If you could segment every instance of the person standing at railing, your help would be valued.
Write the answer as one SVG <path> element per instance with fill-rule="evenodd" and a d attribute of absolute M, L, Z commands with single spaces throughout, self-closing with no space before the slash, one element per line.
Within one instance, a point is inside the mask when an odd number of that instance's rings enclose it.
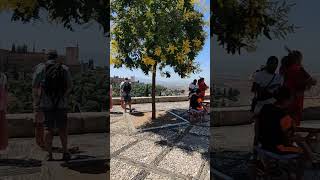
<path fill-rule="evenodd" d="M 204 101 L 205 93 L 205 91 L 209 88 L 206 84 L 204 80 L 204 78 L 200 78 L 198 81 L 198 85 L 200 92 L 199 98 L 200 97 L 202 101 Z"/>
<path fill-rule="evenodd" d="M 125 81 L 121 82 L 120 87 L 121 102 L 121 106 L 124 110 L 126 114 L 127 106 L 128 104 L 129 106 L 130 113 L 132 112 L 131 103 L 131 93 L 132 87 L 131 83 L 128 78 L 125 78 Z"/>
<path fill-rule="evenodd" d="M 305 91 L 310 89 L 312 86 L 316 85 L 317 81 L 308 73 L 306 71 L 302 65 L 302 61 L 303 57 L 302 53 L 298 51 L 289 51 L 288 60 L 290 65 L 287 69 L 285 75 L 285 80 L 284 85 L 288 88 L 290 89 L 291 93 L 293 96 L 293 101 L 289 109 L 290 112 L 295 121 L 295 126 L 299 126 L 302 119 L 303 106 L 304 100 L 304 93 Z"/>
<path fill-rule="evenodd" d="M 195 92 L 198 88 L 197 81 L 195 78 L 194 81 L 189 84 L 189 98 L 191 94 L 194 93 L 195 93 Z"/>
<path fill-rule="evenodd" d="M 113 108 L 112 99 L 112 86 L 110 83 L 110 93 L 109 91 L 110 95 L 109 97 L 110 99 L 110 105 L 109 109 L 111 110 Z"/>
<path fill-rule="evenodd" d="M 42 112 L 39 107 L 40 103 L 41 92 L 42 93 L 40 86 L 36 86 L 32 87 L 33 96 L 33 100 L 34 118 L 35 136 L 36 143 L 40 148 L 45 149 L 44 132 L 44 126 L 43 124 L 44 120 L 44 116 L 43 112 Z M 34 70 L 33 79 L 35 79 L 36 73 L 37 75 L 36 71 L 39 67 L 45 64 L 41 63 L 35 67 Z"/>
<path fill-rule="evenodd" d="M 8 122 L 6 118 L 7 107 L 8 103 L 8 81 L 6 75 L 2 72 L 0 70 L 0 151 L 4 151 L 7 149 L 8 143 Z"/>

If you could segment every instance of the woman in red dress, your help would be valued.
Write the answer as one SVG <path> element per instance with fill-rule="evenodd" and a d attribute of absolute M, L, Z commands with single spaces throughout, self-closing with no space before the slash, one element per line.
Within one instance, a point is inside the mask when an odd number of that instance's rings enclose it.
<path fill-rule="evenodd" d="M 290 89 L 290 90 L 293 95 L 293 100 L 291 105 L 289 109 L 290 112 L 292 117 L 294 118 L 296 126 L 300 126 L 300 123 L 302 119 L 303 108 L 304 98 L 304 91 L 308 90 L 312 86 L 316 84 L 316 80 L 314 79 L 306 72 L 301 63 L 303 58 L 302 54 L 298 51 L 293 51 L 288 54 L 289 61 L 289 65 L 286 69 L 285 74 L 285 80 L 284 85 Z"/>
<path fill-rule="evenodd" d="M 201 91 L 199 96 L 202 100 L 203 101 L 204 101 L 205 93 L 205 92 L 208 88 L 208 87 L 204 81 L 204 78 L 200 78 L 198 81 L 198 86 L 200 90 Z"/>
<path fill-rule="evenodd" d="M 1 72 L 0 73 L 0 151 L 6 150 L 6 149 L 8 145 L 8 122 L 6 118 L 7 105 L 8 101 L 8 91 L 7 78 L 5 74 Z"/>

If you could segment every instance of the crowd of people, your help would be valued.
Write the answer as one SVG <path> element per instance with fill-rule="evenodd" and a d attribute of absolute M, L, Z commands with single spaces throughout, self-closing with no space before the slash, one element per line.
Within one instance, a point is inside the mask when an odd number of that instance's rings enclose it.
<path fill-rule="evenodd" d="M 303 137 L 296 132 L 296 127 L 300 126 L 302 118 L 304 96 L 304 92 L 316 84 L 316 80 L 309 75 L 302 64 L 303 57 L 301 52 L 288 50 L 288 55 L 282 58 L 278 74 L 277 71 L 279 63 L 278 57 L 274 56 L 269 57 L 265 66 L 255 72 L 253 85 L 252 86 L 252 91 L 254 94 L 251 109 L 254 114 L 255 124 L 255 130 L 254 147 L 258 146 L 266 150 L 279 154 L 300 154 L 309 160 L 313 163 L 317 163 L 316 159 L 304 137 Z"/>
<path fill-rule="evenodd" d="M 45 63 L 41 63 L 34 68 L 34 71 L 32 83 L 32 91 L 34 102 L 33 101 L 34 113 L 35 137 L 38 146 L 48 153 L 46 159 L 49 161 L 53 160 L 52 142 L 53 140 L 54 130 L 58 129 L 61 142 L 63 155 L 62 159 L 66 161 L 71 159 L 71 155 L 68 149 L 68 133 L 67 128 L 68 120 L 67 116 L 68 106 L 68 97 L 71 92 L 72 86 L 71 74 L 68 67 L 57 61 L 58 56 L 57 51 L 51 49 L 48 53 L 48 58 Z M 8 79 L 3 70 L 0 73 L 1 77 L 0 82 L 0 150 L 5 151 L 8 146 L 8 122 L 6 118 L 6 113 L 8 105 Z"/>

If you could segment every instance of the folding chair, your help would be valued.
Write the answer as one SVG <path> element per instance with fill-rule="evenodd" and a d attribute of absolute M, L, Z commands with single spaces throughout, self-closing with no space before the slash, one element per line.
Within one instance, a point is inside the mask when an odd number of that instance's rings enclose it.
<path fill-rule="evenodd" d="M 263 149 L 259 146 L 256 146 L 255 149 L 257 153 L 257 161 L 255 167 L 255 179 L 260 180 L 270 179 L 277 178 L 282 179 L 286 179 L 290 180 L 292 176 L 293 175 L 297 175 L 297 170 L 298 172 L 299 168 L 298 162 L 302 155 L 296 154 L 280 155 Z"/>

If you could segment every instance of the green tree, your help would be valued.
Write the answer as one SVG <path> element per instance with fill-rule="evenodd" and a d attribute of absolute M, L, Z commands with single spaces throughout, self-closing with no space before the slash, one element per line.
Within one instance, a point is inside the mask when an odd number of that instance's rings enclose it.
<path fill-rule="evenodd" d="M 278 39 L 285 38 L 289 33 L 293 33 L 297 27 L 289 23 L 288 18 L 289 13 L 294 4 L 288 3 L 287 0 L 277 0 L 273 1 L 269 0 L 213 0 L 212 4 L 211 21 L 210 25 L 211 27 L 211 35 L 216 35 L 218 43 L 225 48 L 228 53 L 236 54 L 236 52 L 240 53 L 241 49 L 252 50 L 256 49 L 256 43 L 261 36 L 263 36 L 269 39 L 277 38 Z"/>
<path fill-rule="evenodd" d="M 167 67 L 171 67 L 179 76 L 183 78 L 199 70 L 199 65 L 194 61 L 196 56 L 203 47 L 206 34 L 204 30 L 205 22 L 203 18 L 203 13 L 196 10 L 195 5 L 192 0 L 137 0 L 133 1 L 121 0 L 115 0 L 111 2 L 112 17 L 111 44 L 111 63 L 117 68 L 124 66 L 130 69 L 141 69 L 147 76 L 150 72 L 152 75 L 152 119 L 156 119 L 156 108 L 155 104 L 156 86 L 156 78 L 157 70 L 163 71 Z M 169 78 L 171 74 L 167 71 L 163 73 Z"/>
<path fill-rule="evenodd" d="M 145 92 L 144 94 L 147 98 L 149 95 L 149 90 L 148 83 L 145 87 L 145 91 L 143 92 Z"/>
<path fill-rule="evenodd" d="M 48 13 L 49 19 L 50 21 L 58 23 L 71 30 L 74 30 L 74 25 L 78 24 L 82 25 L 91 23 L 92 22 L 97 22 L 103 29 L 106 35 L 109 31 L 109 22 L 110 12 L 109 8 L 110 0 L 69 0 L 65 1 L 59 0 L 0 0 L 0 12 L 2 11 L 11 10 L 13 13 L 12 20 L 17 21 L 21 21 L 25 23 L 40 20 L 40 14 L 44 12 Z"/>

